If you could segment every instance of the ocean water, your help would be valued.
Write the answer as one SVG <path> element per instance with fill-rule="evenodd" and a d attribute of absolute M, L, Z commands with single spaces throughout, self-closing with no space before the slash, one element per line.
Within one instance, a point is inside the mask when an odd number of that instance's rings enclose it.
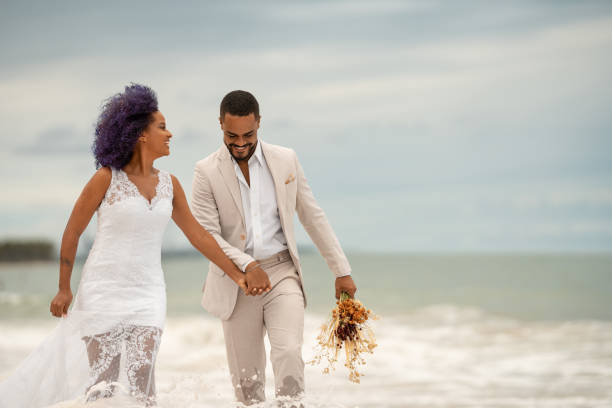
<path fill-rule="evenodd" d="M 340 363 L 334 373 L 324 375 L 319 367 L 307 365 L 305 406 L 315 407 L 612 407 L 612 254 L 590 255 L 397 255 L 349 254 L 358 288 L 357 297 L 382 317 L 373 324 L 379 346 L 367 359 L 361 384 L 349 383 L 345 369 Z M 200 290 L 206 274 L 207 262 L 199 256 L 165 257 L 164 266 L 168 290 L 168 318 L 157 363 L 158 404 L 163 407 L 234 407 L 220 322 L 206 314 L 199 306 Z M 0 264 L 0 379 L 6 377 L 57 323 L 48 313 L 48 303 L 57 288 L 57 265 L 53 263 Z M 333 305 L 333 279 L 324 262 L 315 252 L 302 255 L 308 300 L 303 351 L 306 362 L 313 357 L 316 334 Z M 119 395 L 118 400 L 86 405 L 105 407 L 127 404 Z M 267 396 L 273 397 L 273 374 L 268 364 Z M 58 404 L 61 408 L 83 406 L 79 401 Z M 73 280 L 73 288 L 78 287 L 78 265 Z"/>

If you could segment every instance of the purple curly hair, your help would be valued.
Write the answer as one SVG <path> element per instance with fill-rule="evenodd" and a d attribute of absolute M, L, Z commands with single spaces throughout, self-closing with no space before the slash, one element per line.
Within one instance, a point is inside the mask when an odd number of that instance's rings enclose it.
<path fill-rule="evenodd" d="M 96 125 L 94 142 L 92 148 L 96 163 L 96 168 L 107 166 L 117 169 L 124 167 L 132 157 L 134 148 L 139 137 L 152 120 L 152 114 L 158 110 L 158 102 L 155 92 L 147 86 L 133 83 L 125 87 L 124 93 L 119 93 L 106 100 Z"/>

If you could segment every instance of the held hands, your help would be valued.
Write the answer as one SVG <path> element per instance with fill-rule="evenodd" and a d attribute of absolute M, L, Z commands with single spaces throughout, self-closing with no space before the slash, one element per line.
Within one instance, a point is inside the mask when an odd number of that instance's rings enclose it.
<path fill-rule="evenodd" d="M 271 289 L 271 284 L 268 275 L 255 261 L 246 266 L 245 272 L 246 289 L 245 294 L 254 296 L 269 292 Z"/>
<path fill-rule="evenodd" d="M 246 284 L 246 280 L 244 277 L 237 279 L 236 283 L 245 295 L 248 295 L 248 289 Z"/>
<path fill-rule="evenodd" d="M 355 283 L 350 275 L 340 277 L 336 278 L 335 285 L 335 295 L 336 299 L 340 299 L 341 292 L 347 292 L 352 299 L 357 289 Z"/>
<path fill-rule="evenodd" d="M 70 289 L 59 290 L 59 291 L 51 302 L 50 307 L 50 311 L 53 316 L 58 317 L 66 316 L 73 297 L 72 293 Z"/>

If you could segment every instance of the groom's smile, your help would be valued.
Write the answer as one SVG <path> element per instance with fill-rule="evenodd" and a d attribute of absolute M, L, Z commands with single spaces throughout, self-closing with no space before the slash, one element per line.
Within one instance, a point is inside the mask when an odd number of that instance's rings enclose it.
<path fill-rule="evenodd" d="M 242 159 L 246 159 L 246 154 L 244 153 L 248 153 L 253 144 L 250 143 L 243 146 L 238 146 L 234 144 L 229 145 L 232 156 L 238 160 Z"/>

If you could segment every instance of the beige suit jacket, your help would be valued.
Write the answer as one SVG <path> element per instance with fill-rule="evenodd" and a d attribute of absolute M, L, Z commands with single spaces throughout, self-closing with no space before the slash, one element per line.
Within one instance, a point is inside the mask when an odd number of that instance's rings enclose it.
<path fill-rule="evenodd" d="M 273 177 L 280 220 L 290 254 L 295 265 L 303 288 L 303 279 L 294 232 L 293 222 L 296 211 L 300 221 L 336 277 L 344 276 L 351 273 L 350 265 L 323 211 L 318 205 L 308 184 L 295 152 L 291 149 L 259 141 L 266 161 Z M 226 146 L 222 145 L 219 150 L 198 162 L 195 167 L 191 201 L 193 214 L 203 227 L 211 233 L 225 253 L 239 267 L 254 259 L 244 251 L 246 242 L 246 230 L 239 184 L 231 158 Z M 203 291 L 202 306 L 210 313 L 224 320 L 228 319 L 234 310 L 239 288 L 221 269 L 211 262 Z"/>

